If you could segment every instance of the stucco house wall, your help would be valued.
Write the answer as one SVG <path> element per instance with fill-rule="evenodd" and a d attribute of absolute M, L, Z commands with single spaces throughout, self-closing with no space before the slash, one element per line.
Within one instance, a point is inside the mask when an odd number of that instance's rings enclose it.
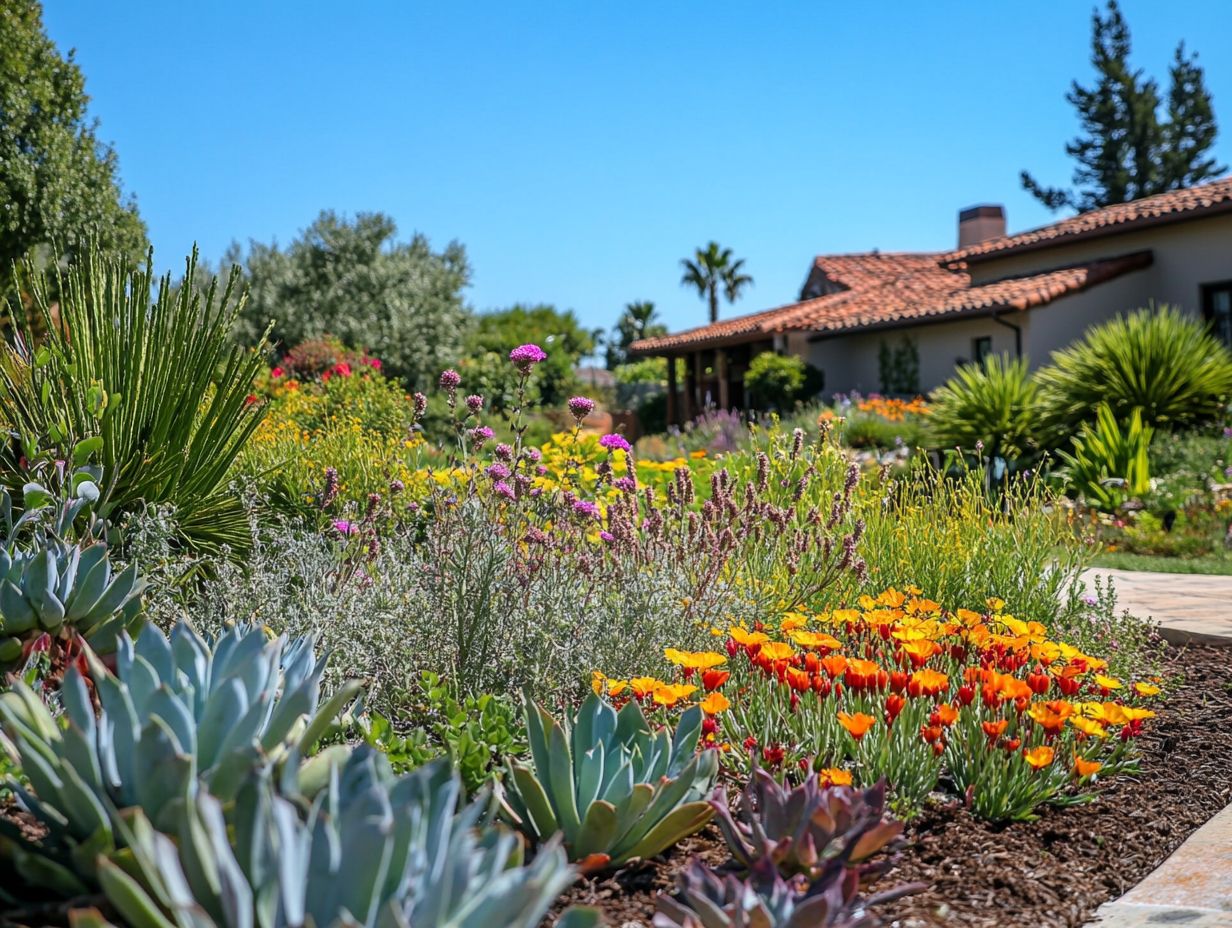
<path fill-rule="evenodd" d="M 1025 312 L 1005 312 L 1002 316 L 1022 329 L 1022 350 L 1034 369 L 1048 363 L 1051 353 L 1080 338 L 1089 327 L 1151 303 L 1169 303 L 1197 316 L 1201 314 L 1201 286 L 1232 279 L 1232 216 L 1219 216 L 1165 225 L 980 261 L 969 266 L 974 285 L 1078 263 L 1148 250 L 1155 256 L 1151 266 Z M 826 372 L 826 393 L 857 391 L 868 393 L 880 389 L 879 352 L 882 341 L 894 345 L 905 335 L 916 340 L 920 359 L 920 387 L 927 393 L 951 377 L 957 364 L 970 359 L 975 337 L 991 336 L 993 352 L 1015 353 L 1014 332 L 986 317 L 971 317 L 948 322 L 831 336 L 812 341 L 805 333 L 793 333 L 786 347 Z"/>

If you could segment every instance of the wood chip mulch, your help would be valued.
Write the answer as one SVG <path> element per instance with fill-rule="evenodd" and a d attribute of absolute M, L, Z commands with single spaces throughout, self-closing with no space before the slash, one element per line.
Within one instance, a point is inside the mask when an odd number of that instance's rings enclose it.
<path fill-rule="evenodd" d="M 1140 881 L 1180 845 L 1185 838 L 1232 801 L 1232 647 L 1172 648 L 1165 672 L 1181 677 L 1140 740 L 1140 773 L 1099 784 L 1095 802 L 1061 809 L 1044 809 L 1038 821 L 997 826 L 980 821 L 956 806 L 930 806 L 908 824 L 898 863 L 876 888 L 921 881 L 930 889 L 886 905 L 877 911 L 887 928 L 1004 928 L 1015 925 L 1082 928 L 1101 904 L 1115 898 Z M 659 859 L 607 875 L 580 880 L 554 912 L 569 904 L 598 905 L 609 928 L 649 927 L 657 892 L 673 889 L 676 874 L 694 854 L 715 865 L 727 859 L 717 832 L 712 825 Z"/>

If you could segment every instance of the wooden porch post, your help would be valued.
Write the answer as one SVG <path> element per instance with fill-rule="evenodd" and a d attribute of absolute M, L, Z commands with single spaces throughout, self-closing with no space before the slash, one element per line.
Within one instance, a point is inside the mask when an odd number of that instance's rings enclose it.
<path fill-rule="evenodd" d="M 724 412 L 730 408 L 730 390 L 728 376 L 727 352 L 720 347 L 716 352 L 716 373 L 718 380 L 718 407 Z"/>
<path fill-rule="evenodd" d="M 683 408 L 683 422 L 692 419 L 696 413 L 697 367 L 697 355 L 695 354 L 691 357 L 687 357 L 685 361 L 685 386 Z"/>
<path fill-rule="evenodd" d="M 677 384 L 676 357 L 669 354 L 666 358 L 667 377 L 666 420 L 668 426 L 679 424 L 677 418 Z"/>

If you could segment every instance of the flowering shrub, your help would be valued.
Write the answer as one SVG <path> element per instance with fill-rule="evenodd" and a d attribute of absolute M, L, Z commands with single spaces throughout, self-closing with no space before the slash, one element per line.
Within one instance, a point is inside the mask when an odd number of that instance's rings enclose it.
<path fill-rule="evenodd" d="M 756 762 L 788 774 L 811 764 L 826 782 L 871 785 L 884 776 L 902 807 L 916 806 L 938 785 L 942 772 L 976 814 L 993 819 L 1029 819 L 1041 803 L 1076 801 L 1093 776 L 1124 770 L 1132 761 L 1131 744 L 1154 713 L 1144 704 L 1161 692 L 1158 679 L 1123 680 L 1106 674 L 1107 662 L 1051 637 L 1042 625 L 1006 614 L 1002 601 L 992 600 L 979 612 L 960 608 L 951 613 L 913 588 L 860 597 L 858 608 L 787 612 L 772 623 L 714 629 L 723 642 L 723 651 L 688 652 L 667 648 L 665 657 L 677 670 L 667 678 L 612 679 L 596 670 L 592 685 L 617 701 L 634 699 L 665 714 L 696 703 L 707 713 L 707 740 L 723 747 L 728 765 L 745 773 Z"/>
<path fill-rule="evenodd" d="M 856 401 L 857 408 L 861 411 L 875 415 L 892 422 L 901 422 L 909 416 L 924 415 L 929 414 L 929 407 L 923 397 L 917 396 L 909 401 L 898 398 L 887 398 L 874 394 Z"/>

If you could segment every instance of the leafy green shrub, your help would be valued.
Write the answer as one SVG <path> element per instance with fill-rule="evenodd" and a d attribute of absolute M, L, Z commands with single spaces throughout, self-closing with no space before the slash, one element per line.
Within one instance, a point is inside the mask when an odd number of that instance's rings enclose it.
<path fill-rule="evenodd" d="M 1164 305 L 1156 309 L 1142 309 L 1088 329 L 1081 340 L 1052 355 L 1052 364 L 1037 373 L 1046 422 L 1055 440 L 1094 419 L 1097 407 L 1106 402 L 1118 422 L 1126 423 L 1133 409 L 1140 409 L 1144 425 L 1180 428 L 1220 419 L 1232 395 L 1232 353 L 1207 331 L 1201 321 Z"/>
<path fill-rule="evenodd" d="M 806 383 L 807 371 L 805 361 L 796 355 L 779 355 L 769 350 L 754 357 L 744 377 L 745 388 L 754 404 L 763 409 L 789 410 L 803 396 Z"/>
<path fill-rule="evenodd" d="M 1072 439 L 1073 452 L 1057 451 L 1064 465 L 1059 474 L 1088 504 L 1105 511 L 1114 511 L 1128 499 L 1143 497 L 1151 491 L 1151 484 L 1148 452 L 1154 429 L 1142 424 L 1141 412 L 1137 407 L 1131 411 L 1126 429 L 1121 430 L 1108 404 L 1101 404 L 1097 409 L 1096 425 L 1084 424 L 1080 434 Z"/>
<path fill-rule="evenodd" d="M 95 435 L 103 439 L 98 454 L 106 478 L 95 506 L 100 517 L 110 519 L 148 504 L 173 504 L 183 540 L 198 549 L 244 551 L 249 541 L 249 525 L 242 503 L 227 487 L 228 470 L 264 415 L 259 404 L 251 402 L 249 388 L 263 364 L 260 352 L 237 349 L 228 338 L 238 308 L 233 299 L 234 275 L 220 296 L 215 281 L 201 294 L 188 287 L 172 288 L 169 274 L 160 281 L 154 302 L 152 256 L 140 272 L 127 262 L 93 256 L 64 275 L 55 270 L 44 276 L 27 264 L 24 284 L 34 299 L 30 308 L 16 302 L 11 309 L 19 330 L 0 363 L 0 415 L 21 438 L 21 455 L 33 460 L 46 442 L 63 452 Z M 22 481 L 20 460 L 14 460 L 5 479 Z M 195 272 L 196 255 L 188 260 L 189 277 Z"/>
<path fill-rule="evenodd" d="M 653 731 L 636 701 L 630 700 L 619 712 L 592 693 L 567 728 L 528 698 L 526 708 L 531 765 L 511 761 L 505 783 L 508 818 L 530 837 L 542 842 L 560 831 L 570 859 L 586 861 L 590 867 L 619 866 L 632 859 L 652 857 L 704 826 L 714 812 L 704 799 L 719 770 L 716 750 L 696 751 L 702 724 L 702 711 L 694 705 L 682 715 L 673 735 L 666 727 Z"/>
<path fill-rule="evenodd" d="M 506 758 L 518 756 L 525 751 L 525 733 L 517 711 L 507 700 L 498 695 L 458 696 L 438 674 L 426 670 L 421 677 L 420 695 L 422 702 L 406 709 L 417 724 L 405 735 L 398 732 L 390 718 L 372 710 L 361 723 L 365 740 L 387 756 L 395 770 L 414 770 L 440 756 L 447 756 L 458 771 L 468 794 L 473 794 L 497 776 Z"/>
<path fill-rule="evenodd" d="M 987 355 L 980 365 L 963 365 L 950 380 L 933 394 L 929 422 L 934 444 L 940 447 L 955 448 L 970 452 L 981 446 L 985 455 L 1013 460 L 1029 456 L 1038 449 L 1038 388 L 1029 371 L 1026 359 L 1010 359 L 1001 355 Z"/>

